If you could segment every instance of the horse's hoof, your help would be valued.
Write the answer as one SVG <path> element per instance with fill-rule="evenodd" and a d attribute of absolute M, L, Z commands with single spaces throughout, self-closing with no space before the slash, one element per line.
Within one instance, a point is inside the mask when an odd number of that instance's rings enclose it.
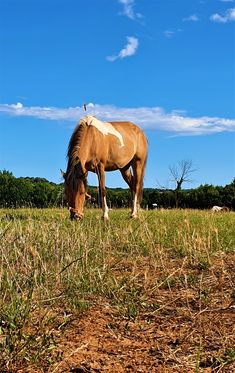
<path fill-rule="evenodd" d="M 131 219 L 136 219 L 134 220 L 138 219 L 138 216 L 137 215 L 131 215 L 131 217 L 130 215 Z"/>

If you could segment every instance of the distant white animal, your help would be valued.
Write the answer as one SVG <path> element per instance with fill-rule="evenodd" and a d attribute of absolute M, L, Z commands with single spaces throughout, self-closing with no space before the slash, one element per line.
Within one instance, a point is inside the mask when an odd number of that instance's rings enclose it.
<path fill-rule="evenodd" d="M 227 207 L 213 206 L 211 210 L 213 212 L 230 211 L 229 210 Z"/>

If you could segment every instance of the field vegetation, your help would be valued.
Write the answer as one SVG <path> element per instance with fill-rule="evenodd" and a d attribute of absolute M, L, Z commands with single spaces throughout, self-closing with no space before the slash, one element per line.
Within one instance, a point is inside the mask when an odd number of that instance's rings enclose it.
<path fill-rule="evenodd" d="M 129 220 L 129 210 L 110 210 L 110 222 L 101 221 L 101 210 L 88 208 L 83 222 L 70 222 L 67 209 L 0 209 L 0 372 L 24 373 L 31 372 L 163 372 L 235 372 L 235 252 L 235 212 L 214 213 L 210 211 L 188 210 L 163 210 L 141 211 L 139 220 Z"/>
<path fill-rule="evenodd" d="M 34 208 L 49 208 L 62 207 L 68 205 L 64 193 L 64 183 L 58 184 L 50 182 L 43 178 L 22 177 L 18 178 L 14 177 L 10 171 L 0 170 L 0 208 L 20 208 L 25 207 Z M 225 186 L 215 186 L 206 184 L 194 189 L 188 189 L 182 190 L 180 185 L 180 190 L 178 187 L 174 190 L 168 189 L 144 188 L 143 192 L 142 207 L 151 209 L 154 203 L 159 207 L 166 208 L 175 208 L 176 206 L 180 208 L 209 209 L 215 205 L 228 207 L 231 210 L 235 211 L 235 178 L 231 183 Z M 131 206 L 131 195 L 129 189 L 117 188 L 107 188 L 107 199 L 109 207 L 116 208 L 127 208 Z M 88 193 L 93 197 L 87 207 L 95 208 L 100 204 L 99 200 L 97 187 L 93 186 L 88 186 Z"/>

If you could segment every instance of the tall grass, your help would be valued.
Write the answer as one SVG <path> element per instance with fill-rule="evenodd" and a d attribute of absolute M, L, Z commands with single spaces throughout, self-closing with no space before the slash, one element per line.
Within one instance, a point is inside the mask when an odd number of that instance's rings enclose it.
<path fill-rule="evenodd" d="M 49 365 L 61 358 L 56 348 L 58 336 L 70 319 L 70 315 L 76 312 L 84 312 L 100 299 L 106 299 L 114 306 L 120 316 L 134 321 L 140 312 L 158 312 L 164 304 L 153 304 L 153 294 L 159 294 L 161 288 L 172 292 L 187 289 L 194 284 L 198 285 L 200 309 L 215 305 L 215 300 L 210 299 L 209 291 L 204 285 L 204 274 L 216 260 L 223 264 L 223 257 L 233 255 L 235 246 L 235 237 L 234 233 L 235 213 L 213 214 L 208 211 L 179 210 L 153 211 L 141 211 L 139 220 L 130 220 L 127 210 L 110 210 L 110 221 L 104 223 L 100 218 L 101 214 L 99 210 L 87 210 L 84 220 L 80 222 L 71 222 L 68 217 L 68 211 L 59 209 L 39 210 L 33 209 L 0 210 L 0 361 L 0 370 L 14 371 L 29 364 L 41 364 L 46 371 Z M 219 302 L 222 307 L 230 296 L 226 291 Z"/>

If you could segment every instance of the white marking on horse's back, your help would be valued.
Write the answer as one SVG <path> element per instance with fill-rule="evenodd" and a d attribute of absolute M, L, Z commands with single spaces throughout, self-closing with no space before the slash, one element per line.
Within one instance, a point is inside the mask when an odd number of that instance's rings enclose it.
<path fill-rule="evenodd" d="M 92 116 L 88 116 L 85 118 L 81 120 L 85 120 L 88 125 L 91 125 L 95 127 L 104 135 L 112 134 L 118 138 L 122 147 L 124 146 L 123 138 L 121 134 L 115 129 L 111 123 L 107 122 L 103 122 Z"/>

